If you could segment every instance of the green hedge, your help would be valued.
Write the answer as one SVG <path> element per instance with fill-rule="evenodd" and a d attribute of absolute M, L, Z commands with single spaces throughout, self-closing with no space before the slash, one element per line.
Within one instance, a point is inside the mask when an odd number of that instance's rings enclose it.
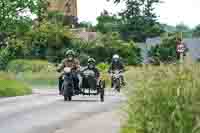
<path fill-rule="evenodd" d="M 18 60 L 13 60 L 8 64 L 7 69 L 8 72 L 15 73 L 17 79 L 26 83 L 31 86 L 39 86 L 44 85 L 49 86 L 53 86 L 57 85 L 57 81 L 60 74 L 56 72 L 56 66 L 52 64 L 47 61 L 43 60 L 32 60 L 16 59 Z"/>
<path fill-rule="evenodd" d="M 172 63 L 176 61 L 177 60 L 176 45 L 176 36 L 170 36 L 170 37 L 163 39 L 161 44 L 159 45 L 157 45 L 151 48 L 149 52 L 149 56 L 151 59 L 151 63 L 154 64 L 160 64 L 161 62 L 164 63 Z"/>
<path fill-rule="evenodd" d="M 97 68 L 102 72 L 107 72 L 109 68 L 109 65 L 105 63 L 101 63 L 97 65 Z"/>
<path fill-rule="evenodd" d="M 140 48 L 136 46 L 134 42 L 131 41 L 127 42 L 122 40 L 119 34 L 115 32 L 113 33 L 103 34 L 97 33 L 97 38 L 94 40 L 87 41 L 76 38 L 74 34 L 66 27 L 61 24 L 57 24 L 49 22 L 41 22 L 40 26 L 34 27 L 31 31 L 27 31 L 23 36 L 11 36 L 8 40 L 8 45 L 5 49 L 0 51 L 0 70 L 4 70 L 10 60 L 15 59 L 40 59 L 47 60 L 50 62 L 54 62 L 58 63 L 65 57 L 65 53 L 67 49 L 72 49 L 77 52 L 77 56 L 80 60 L 82 64 L 86 64 L 88 57 L 92 57 L 96 59 L 97 63 L 104 62 L 110 62 L 112 58 L 113 54 L 119 54 L 124 60 L 127 64 L 132 65 L 136 65 L 141 64 L 142 60 Z"/>
<path fill-rule="evenodd" d="M 51 72 L 56 70 L 54 69 L 56 69 L 54 65 L 49 63 L 48 61 L 40 60 L 32 60 L 16 59 L 18 60 L 14 60 L 10 62 L 9 63 L 7 67 L 7 70 L 10 72 L 16 72 L 14 73 L 23 72 Z"/>
<path fill-rule="evenodd" d="M 6 48 L 5 49 L 1 49 L 0 52 L 0 70 L 5 70 L 7 66 L 7 65 L 12 58 L 12 57 L 9 50 Z"/>
<path fill-rule="evenodd" d="M 140 65 L 142 61 L 141 50 L 141 49 L 136 46 L 135 43 L 131 42 L 129 42 L 127 43 L 120 40 L 112 40 L 107 44 L 103 44 L 108 42 L 102 42 L 102 44 L 102 45 L 97 46 L 89 48 L 84 49 L 82 50 L 90 56 L 96 59 L 98 63 L 103 62 L 111 62 L 112 56 L 115 54 L 119 54 L 122 58 L 125 63 L 129 65 Z M 103 41 L 105 40 L 101 40 Z"/>
<path fill-rule="evenodd" d="M 161 63 L 170 64 L 168 63 L 173 63 L 177 62 L 179 58 L 176 51 L 177 37 L 177 36 L 172 34 L 171 36 L 170 34 L 170 36 L 163 39 L 160 45 L 158 45 L 151 47 L 150 51 L 149 52 L 149 56 L 151 59 L 151 63 L 157 65 L 159 65 Z M 187 51 L 188 53 L 188 48 L 186 48 L 186 50 L 184 54 L 185 57 L 186 53 Z"/>

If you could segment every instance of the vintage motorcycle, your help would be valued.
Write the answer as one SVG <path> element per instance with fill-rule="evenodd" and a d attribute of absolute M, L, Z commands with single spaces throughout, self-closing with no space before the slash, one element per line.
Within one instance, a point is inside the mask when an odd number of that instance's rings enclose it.
<path fill-rule="evenodd" d="M 120 70 L 115 70 L 111 72 L 111 73 L 112 86 L 116 91 L 120 92 L 121 90 L 122 84 L 121 79 L 122 75 L 122 71 Z"/>
<path fill-rule="evenodd" d="M 67 101 L 71 101 L 73 96 L 78 95 L 89 95 L 87 96 L 94 95 L 100 95 L 100 98 L 101 102 L 104 102 L 104 95 L 105 85 L 105 81 L 102 80 L 98 81 L 95 79 L 94 72 L 89 70 L 83 71 L 80 72 L 81 78 L 82 79 L 81 82 L 80 89 L 77 94 L 76 92 L 75 94 L 75 90 L 73 78 L 73 73 L 70 68 L 66 67 L 65 69 L 64 67 L 64 71 L 63 80 L 64 80 L 63 85 L 63 92 L 64 100 Z"/>
<path fill-rule="evenodd" d="M 71 101 L 72 99 L 73 94 L 74 96 L 74 87 L 73 74 L 71 70 L 71 68 L 67 67 L 65 67 L 64 70 L 63 78 L 64 82 L 63 81 L 63 85 L 62 89 L 63 87 L 63 92 L 64 100 L 67 101 Z"/>

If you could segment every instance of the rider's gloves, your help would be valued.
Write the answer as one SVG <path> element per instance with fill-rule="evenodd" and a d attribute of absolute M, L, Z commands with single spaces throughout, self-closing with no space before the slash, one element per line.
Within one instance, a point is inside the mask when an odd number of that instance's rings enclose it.
<path fill-rule="evenodd" d="M 56 71 L 60 73 L 62 71 L 60 69 L 56 69 L 58 70 Z"/>

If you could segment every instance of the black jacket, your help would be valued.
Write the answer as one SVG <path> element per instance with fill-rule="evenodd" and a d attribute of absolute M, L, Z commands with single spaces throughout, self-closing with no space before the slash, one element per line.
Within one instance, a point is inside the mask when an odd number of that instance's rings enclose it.
<path fill-rule="evenodd" d="M 125 68 L 123 62 L 121 61 L 115 62 L 113 60 L 110 66 L 109 71 L 110 72 L 114 70 L 120 70 L 125 71 Z"/>
<path fill-rule="evenodd" d="M 86 71 L 87 70 L 91 70 L 95 72 L 95 77 L 98 78 L 100 77 L 100 73 L 98 69 L 96 67 L 92 69 L 90 69 L 87 67 L 83 69 L 82 72 Z"/>

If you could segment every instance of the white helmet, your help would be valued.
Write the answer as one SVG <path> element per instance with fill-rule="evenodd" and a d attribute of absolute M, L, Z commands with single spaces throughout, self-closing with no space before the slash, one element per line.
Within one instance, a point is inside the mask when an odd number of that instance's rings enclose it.
<path fill-rule="evenodd" d="M 120 58 L 119 55 L 115 54 L 114 56 L 113 54 L 113 59 L 119 59 Z"/>

